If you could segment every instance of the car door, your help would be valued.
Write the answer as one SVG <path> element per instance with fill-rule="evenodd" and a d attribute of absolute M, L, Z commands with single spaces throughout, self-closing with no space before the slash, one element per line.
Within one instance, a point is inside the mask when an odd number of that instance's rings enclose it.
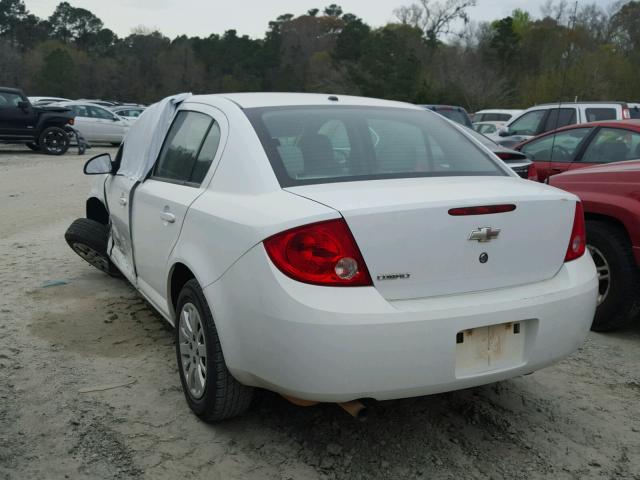
<path fill-rule="evenodd" d="M 167 290 L 168 261 L 179 236 L 185 217 L 190 206 L 203 192 L 209 178 L 207 174 L 218 152 L 221 138 L 226 138 L 226 118 L 213 107 L 185 105 L 178 112 L 167 135 L 157 161 L 148 179 L 137 187 L 133 201 L 132 216 L 132 234 L 136 269 L 139 289 L 164 312 L 168 313 Z"/>
<path fill-rule="evenodd" d="M 580 158 L 572 165 L 571 170 L 586 167 L 596 164 L 604 164 L 622 161 L 640 159 L 640 132 L 619 128 L 598 128 Z"/>
<path fill-rule="evenodd" d="M 20 94 L 12 92 L 0 92 L 0 136 L 13 137 L 11 138 L 22 137 L 32 137 L 35 128 L 36 116 L 33 107 L 30 105 L 24 109 L 18 106 L 20 102 L 27 102 L 26 98 L 23 98 Z"/>
<path fill-rule="evenodd" d="M 557 174 L 570 169 L 571 165 L 582 150 L 582 147 L 586 140 L 593 131 L 593 127 L 583 127 L 570 129 L 553 134 L 544 135 L 523 145 L 519 150 L 535 162 L 539 181 L 546 181 L 549 176 Z"/>
<path fill-rule="evenodd" d="M 92 117 L 90 111 L 86 105 L 77 105 L 68 105 L 68 107 L 75 113 L 74 128 L 79 131 L 87 142 L 92 143 L 99 141 L 96 132 L 96 119 Z"/>
<path fill-rule="evenodd" d="M 125 124 L 123 120 L 107 110 L 101 107 L 92 105 L 88 107 L 95 121 L 96 133 L 96 141 L 111 143 L 118 143 L 122 141 L 125 131 Z"/>

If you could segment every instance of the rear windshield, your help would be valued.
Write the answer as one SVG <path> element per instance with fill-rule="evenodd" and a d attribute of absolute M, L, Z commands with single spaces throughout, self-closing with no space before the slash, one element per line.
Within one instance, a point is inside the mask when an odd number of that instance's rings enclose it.
<path fill-rule="evenodd" d="M 481 113 L 475 115 L 474 120 L 475 122 L 486 121 L 503 121 L 505 122 L 511 119 L 512 115 L 507 113 Z"/>
<path fill-rule="evenodd" d="M 314 106 L 302 107 L 258 108 L 245 110 L 261 141 L 282 187 L 344 181 L 441 176 L 504 176 L 508 175 L 483 151 L 454 127 L 436 115 L 425 111 L 406 109 L 370 107 Z"/>

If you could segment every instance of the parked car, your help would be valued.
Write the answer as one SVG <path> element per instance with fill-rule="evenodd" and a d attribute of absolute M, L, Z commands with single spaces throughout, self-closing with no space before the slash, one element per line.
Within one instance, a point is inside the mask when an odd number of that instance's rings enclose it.
<path fill-rule="evenodd" d="M 500 129 L 497 134 L 490 135 L 490 138 L 500 144 L 507 146 L 513 146 L 543 133 L 570 125 L 599 121 L 629 119 L 631 115 L 629 105 L 623 102 L 563 102 L 549 104 L 537 105 L 526 110 L 519 116 L 511 120 Z"/>
<path fill-rule="evenodd" d="M 47 97 L 30 96 L 28 99 L 32 105 L 37 106 L 47 105 L 53 103 L 65 101 L 70 101 L 69 99 L 58 97 Z"/>
<path fill-rule="evenodd" d="M 136 106 L 120 106 L 116 107 L 109 108 L 112 112 L 120 116 L 128 119 L 134 121 L 140 116 L 145 109 L 144 107 Z"/>
<path fill-rule="evenodd" d="M 640 120 L 626 120 L 622 121 L 593 122 L 588 124 L 574 125 L 553 131 L 517 145 L 515 149 L 525 154 L 535 162 L 537 169 L 539 181 L 546 181 L 548 177 L 569 170 L 574 170 L 597 164 L 609 163 L 627 160 L 640 159 Z"/>
<path fill-rule="evenodd" d="M 599 279 L 598 306 L 592 328 L 597 331 L 609 331 L 637 320 L 640 312 L 640 276 L 638 268 L 640 264 L 640 206 L 638 202 L 638 192 L 640 188 L 640 161 L 627 161 L 566 172 L 550 178 L 550 183 L 554 186 L 578 195 L 582 200 L 586 216 L 587 244 L 597 268 Z"/>
<path fill-rule="evenodd" d="M 520 109 L 486 109 L 476 112 L 473 116 L 473 123 L 486 122 L 501 122 L 502 124 L 521 114 L 524 111 Z"/>
<path fill-rule="evenodd" d="M 640 103 L 629 103 L 630 117 L 632 119 L 640 119 Z"/>
<path fill-rule="evenodd" d="M 87 218 L 76 220 L 65 234 L 68 244 L 85 260 L 112 275 L 119 271 L 175 328 L 176 357 L 187 404 L 202 418 L 211 422 L 239 414 L 249 407 L 254 386 L 279 392 L 295 403 L 344 402 L 345 410 L 359 411 L 361 398 L 388 399 L 430 394 L 485 384 L 529 373 L 565 357 L 581 344 L 590 327 L 595 309 L 598 283 L 595 267 L 585 248 L 583 209 L 575 195 L 534 182 L 525 182 L 446 119 L 409 104 L 344 96 L 258 93 L 176 97 L 152 106 L 135 124 L 114 161 L 105 153 L 87 162 L 84 173 L 98 175 L 87 202 Z"/>
<path fill-rule="evenodd" d="M 441 105 L 419 105 L 422 107 L 435 112 L 449 119 L 466 127 L 471 128 L 473 127 L 470 117 L 466 110 L 462 107 L 457 106 Z"/>
<path fill-rule="evenodd" d="M 473 122 L 473 129 L 477 132 L 486 135 L 493 134 L 497 132 L 499 128 L 503 126 L 505 122 L 495 121 L 485 121 L 481 122 Z"/>
<path fill-rule="evenodd" d="M 0 87 L 0 143 L 24 144 L 33 150 L 52 155 L 60 155 L 65 153 L 68 149 L 70 141 L 69 135 L 71 127 L 74 123 L 74 114 L 70 109 L 62 107 L 38 106 L 33 106 L 25 95 L 20 89 Z"/>
<path fill-rule="evenodd" d="M 494 142 L 484 135 L 472 129 L 465 128 L 466 132 L 475 138 L 499 158 L 520 177 L 529 180 L 538 181 L 536 166 L 526 155 L 521 152 L 499 145 Z"/>
<path fill-rule="evenodd" d="M 75 113 L 75 127 L 90 144 L 107 143 L 117 146 L 121 143 L 131 125 L 130 121 L 116 114 L 101 106 L 86 102 L 74 101 L 72 102 L 61 102 L 56 105 L 67 107 Z"/>

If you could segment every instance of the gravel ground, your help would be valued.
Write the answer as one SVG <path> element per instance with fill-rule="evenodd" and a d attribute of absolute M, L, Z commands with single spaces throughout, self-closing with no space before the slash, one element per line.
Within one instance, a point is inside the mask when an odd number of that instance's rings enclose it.
<path fill-rule="evenodd" d="M 133 479 L 196 478 L 221 479 L 286 479 L 469 478 L 640 479 L 640 324 L 613 334 L 591 334 L 581 349 L 562 363 L 527 376 L 492 385 L 447 394 L 382 403 L 373 407 L 369 420 L 359 424 L 333 405 L 297 408 L 272 393 L 262 392 L 252 410 L 243 417 L 217 425 L 204 424 L 191 414 L 183 398 L 176 366 L 171 330 L 125 282 L 107 277 L 86 264 L 67 247 L 62 236 L 72 220 L 83 215 L 84 196 L 89 184 L 80 171 L 86 156 L 51 157 L 0 146 L 0 411 L 0 479 Z"/>

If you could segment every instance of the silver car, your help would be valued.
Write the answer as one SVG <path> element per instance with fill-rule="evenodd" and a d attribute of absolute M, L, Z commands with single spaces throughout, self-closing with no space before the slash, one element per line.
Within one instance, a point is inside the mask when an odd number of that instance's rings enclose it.
<path fill-rule="evenodd" d="M 69 108 L 76 114 L 74 126 L 86 140 L 90 144 L 106 143 L 114 145 L 120 144 L 132 124 L 129 120 L 118 115 L 101 106 L 86 102 L 74 101 L 68 102 L 61 102 L 57 104 Z"/>

